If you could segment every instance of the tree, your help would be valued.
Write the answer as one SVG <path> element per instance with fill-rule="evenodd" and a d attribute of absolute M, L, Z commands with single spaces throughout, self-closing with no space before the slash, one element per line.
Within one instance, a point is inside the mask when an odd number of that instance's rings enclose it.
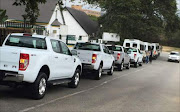
<path fill-rule="evenodd" d="M 177 11 L 176 0 L 124 0 L 85 0 L 91 3 L 95 3 L 95 4 L 99 3 L 99 6 L 106 12 L 99 20 L 99 24 L 103 24 L 103 31 L 106 31 L 120 34 L 121 38 L 133 38 L 140 39 L 144 41 L 155 42 L 159 42 L 161 39 L 162 35 L 165 35 L 167 39 L 171 38 L 172 34 L 178 30 L 180 21 L 178 16 L 176 14 Z"/>
<path fill-rule="evenodd" d="M 7 20 L 8 16 L 6 14 L 6 10 L 4 10 L 0 9 L 0 23 L 5 22 L 3 21 Z"/>
<path fill-rule="evenodd" d="M 31 24 L 35 24 L 36 21 L 39 15 L 39 7 L 38 9 L 39 4 L 47 3 L 46 2 L 46 0 L 14 0 L 16 1 L 12 4 L 16 6 L 20 6 L 24 5 L 25 6 L 25 10 L 26 14 L 23 16 L 26 16 L 29 20 Z"/>

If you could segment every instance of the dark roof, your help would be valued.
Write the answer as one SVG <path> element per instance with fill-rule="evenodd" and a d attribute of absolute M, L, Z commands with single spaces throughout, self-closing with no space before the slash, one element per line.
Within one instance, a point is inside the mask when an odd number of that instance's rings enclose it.
<path fill-rule="evenodd" d="M 59 19 L 55 19 L 53 23 L 50 25 L 55 26 L 60 26 L 62 24 L 57 20 Z"/>
<path fill-rule="evenodd" d="M 91 20 L 89 16 L 85 13 L 81 11 L 67 7 L 66 8 L 75 19 L 85 31 L 87 34 L 92 35 L 92 34 L 97 32 L 98 28 L 98 23 Z"/>
<path fill-rule="evenodd" d="M 98 26 L 97 22 L 92 21 L 87 14 L 81 11 L 76 10 L 71 8 L 66 7 L 66 8 L 75 19 L 85 31 L 87 34 L 92 35 L 92 33 L 96 33 L 97 31 Z M 11 5 L 13 4 L 15 0 L 0 0 L 0 9 L 5 9 L 8 16 L 8 19 L 20 20 L 24 20 L 23 19 L 22 15 L 25 14 L 24 9 L 26 7 L 22 6 L 15 6 Z M 40 4 L 39 7 L 40 11 L 40 15 L 37 20 L 37 22 L 48 23 L 49 23 L 51 17 L 53 13 L 53 11 L 55 7 L 58 2 L 58 0 L 47 0 L 46 4 Z M 53 25 L 59 25 L 55 20 L 55 24 L 54 22 Z"/>
<path fill-rule="evenodd" d="M 22 15 L 25 14 L 24 9 L 26 7 L 22 6 L 15 6 L 11 5 L 13 4 L 15 0 L 0 0 L 0 7 L 1 9 L 5 9 L 7 12 L 8 18 L 11 19 L 19 20 L 23 20 L 23 19 Z M 42 22 L 47 23 L 49 22 L 51 17 L 56 4 L 59 1 L 57 0 L 47 0 L 47 3 L 45 4 L 40 4 L 39 7 L 40 11 L 40 15 L 37 20 L 37 22 Z"/>

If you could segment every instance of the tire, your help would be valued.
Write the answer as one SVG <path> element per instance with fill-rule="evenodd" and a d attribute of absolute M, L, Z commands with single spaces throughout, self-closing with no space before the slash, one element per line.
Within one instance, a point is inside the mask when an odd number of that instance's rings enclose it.
<path fill-rule="evenodd" d="M 32 85 L 31 87 L 32 89 L 32 95 L 33 99 L 37 100 L 42 99 L 45 95 L 47 87 L 47 75 L 45 73 L 41 72 L 38 74 L 38 76 L 36 80 Z"/>
<path fill-rule="evenodd" d="M 110 72 L 107 72 L 107 74 L 112 76 L 114 71 L 114 64 L 110 67 L 112 68 L 108 71 Z"/>
<path fill-rule="evenodd" d="M 122 71 L 124 67 L 124 62 L 123 62 L 119 65 L 118 66 L 118 71 Z"/>
<path fill-rule="evenodd" d="M 95 71 L 95 78 L 96 80 L 100 80 L 102 76 L 102 65 L 100 65 L 99 69 Z"/>
<path fill-rule="evenodd" d="M 139 63 L 139 66 L 142 66 L 142 63 Z"/>
<path fill-rule="evenodd" d="M 78 69 L 77 68 L 72 79 L 70 83 L 68 83 L 68 87 L 73 88 L 77 88 L 79 84 L 81 71 Z"/>
<path fill-rule="evenodd" d="M 128 67 L 127 65 L 126 69 L 130 69 L 130 62 L 129 60 Z"/>
<path fill-rule="evenodd" d="M 136 61 L 134 64 L 135 69 L 136 67 L 137 69 L 138 64 Z"/>

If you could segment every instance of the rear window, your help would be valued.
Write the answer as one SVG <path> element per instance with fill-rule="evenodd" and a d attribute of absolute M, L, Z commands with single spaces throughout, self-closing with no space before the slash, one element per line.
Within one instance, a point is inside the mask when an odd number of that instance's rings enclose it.
<path fill-rule="evenodd" d="M 24 47 L 28 48 L 41 49 L 47 49 L 46 43 L 45 39 L 38 38 L 32 37 L 17 36 L 10 36 L 7 40 L 5 44 L 6 45 L 11 46 Z"/>
<path fill-rule="evenodd" d="M 170 55 L 179 55 L 179 53 L 177 53 L 171 52 Z"/>
<path fill-rule="evenodd" d="M 133 47 L 136 48 L 137 48 L 137 44 L 135 43 L 133 43 Z"/>
<path fill-rule="evenodd" d="M 100 51 L 100 45 L 93 44 L 91 43 L 80 43 L 76 44 L 76 45 L 74 49 L 85 50 L 98 51 Z"/>
<path fill-rule="evenodd" d="M 113 46 L 106 46 L 110 49 L 109 50 L 117 51 L 121 51 L 122 53 L 122 48 L 121 47 Z"/>
<path fill-rule="evenodd" d="M 126 43 L 126 47 L 130 47 L 130 43 Z"/>
<path fill-rule="evenodd" d="M 159 46 L 156 46 L 156 49 L 159 50 Z"/>
<path fill-rule="evenodd" d="M 126 48 L 127 50 L 127 52 L 137 52 L 137 49 L 130 48 Z"/>
<path fill-rule="evenodd" d="M 145 46 L 141 44 L 140 46 L 140 50 L 143 50 L 141 51 L 145 50 Z"/>

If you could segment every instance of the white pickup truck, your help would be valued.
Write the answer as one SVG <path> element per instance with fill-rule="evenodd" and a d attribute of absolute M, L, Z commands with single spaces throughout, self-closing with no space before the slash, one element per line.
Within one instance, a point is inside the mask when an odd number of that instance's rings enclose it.
<path fill-rule="evenodd" d="M 106 45 L 109 49 L 110 51 L 111 49 L 111 53 L 112 52 L 115 59 L 115 64 L 120 72 L 121 71 L 122 71 L 125 66 L 127 70 L 128 69 L 130 68 L 130 57 L 127 53 L 126 47 L 125 49 L 123 46 L 115 45 Z"/>
<path fill-rule="evenodd" d="M 141 66 L 142 66 L 143 60 L 143 54 L 139 49 L 135 48 L 125 48 L 127 49 L 127 53 L 130 57 L 131 59 L 130 60 L 131 64 L 133 64 L 136 69 L 138 65 Z"/>
<path fill-rule="evenodd" d="M 77 57 L 72 55 L 72 54 L 68 48 L 65 43 L 61 42 L 60 40 L 49 37 L 44 36 L 27 34 L 19 33 L 13 33 L 8 36 L 5 40 L 3 44 L 0 48 L 0 84 L 7 85 L 12 84 L 10 83 L 17 84 L 21 84 L 26 85 L 26 84 L 30 87 L 34 99 L 39 99 L 43 98 L 46 92 L 47 84 L 48 83 L 55 85 L 64 83 L 68 83 L 68 87 L 76 88 L 79 84 L 82 67 L 81 62 Z"/>
<path fill-rule="evenodd" d="M 114 61 L 115 61 L 113 56 L 110 52 L 108 48 L 104 45 L 103 44 L 91 43 L 77 43 L 74 48 L 74 49 L 77 53 L 77 55 L 80 59 L 82 63 L 83 67 L 83 70 L 86 70 L 94 72 L 95 78 L 95 79 L 100 80 L 101 76 L 103 71 L 105 71 L 109 74 L 107 75 L 113 75 L 114 67 Z"/>

